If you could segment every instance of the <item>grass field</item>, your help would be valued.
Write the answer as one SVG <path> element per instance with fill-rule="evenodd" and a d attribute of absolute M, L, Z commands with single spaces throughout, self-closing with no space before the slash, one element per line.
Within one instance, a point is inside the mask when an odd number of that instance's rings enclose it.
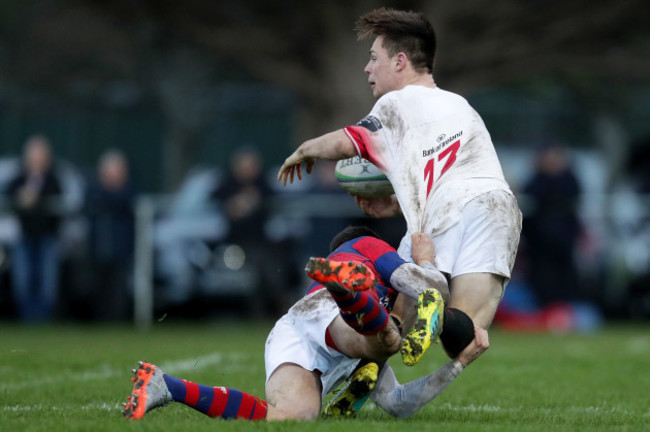
<path fill-rule="evenodd" d="M 131 388 L 130 371 L 140 359 L 158 363 L 170 374 L 205 384 L 234 387 L 263 397 L 264 385 L 263 346 L 272 323 L 240 324 L 235 322 L 194 324 L 174 323 L 169 320 L 157 324 L 150 334 L 139 334 L 126 327 L 69 326 L 25 327 L 3 323 L 0 338 L 0 431 L 192 431 L 212 429 L 222 431 L 258 430 L 263 431 L 307 430 L 312 431 L 521 431 L 578 430 L 620 431 L 650 430 L 650 326 L 611 326 L 597 333 L 582 335 L 514 334 L 494 330 L 491 334 L 491 348 L 482 359 L 470 367 L 443 393 L 421 411 L 406 420 L 393 419 L 369 403 L 355 420 L 319 420 L 308 422 L 254 423 L 211 419 L 177 403 L 150 413 L 141 422 L 128 422 L 121 417 L 120 408 Z M 393 361 L 398 377 L 403 381 L 413 379 L 438 367 L 444 360 L 441 349 L 434 347 L 421 364 L 409 369 Z"/>

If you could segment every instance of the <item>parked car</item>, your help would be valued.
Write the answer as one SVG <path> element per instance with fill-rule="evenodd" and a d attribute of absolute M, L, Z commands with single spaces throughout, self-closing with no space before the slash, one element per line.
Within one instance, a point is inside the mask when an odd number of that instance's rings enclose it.
<path fill-rule="evenodd" d="M 221 210 L 219 203 L 211 199 L 212 192 L 218 187 L 221 177 L 220 169 L 209 167 L 200 167 L 191 171 L 174 196 L 170 198 L 159 200 L 157 204 L 158 211 L 155 219 L 153 241 L 155 259 L 154 264 L 154 275 L 158 289 L 159 298 L 158 303 L 182 304 L 193 298 L 197 293 L 200 276 L 212 263 L 212 247 L 225 237 L 228 229 L 228 223 Z"/>

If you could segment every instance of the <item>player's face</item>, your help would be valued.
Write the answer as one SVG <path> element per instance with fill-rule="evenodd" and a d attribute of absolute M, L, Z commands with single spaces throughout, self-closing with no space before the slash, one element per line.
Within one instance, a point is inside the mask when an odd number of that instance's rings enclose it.
<path fill-rule="evenodd" d="M 374 97 L 378 98 L 391 91 L 397 90 L 396 59 L 397 56 L 391 58 L 386 49 L 382 47 L 383 36 L 379 36 L 375 40 L 370 50 L 370 58 L 363 71 L 368 75 L 368 80 Z"/>

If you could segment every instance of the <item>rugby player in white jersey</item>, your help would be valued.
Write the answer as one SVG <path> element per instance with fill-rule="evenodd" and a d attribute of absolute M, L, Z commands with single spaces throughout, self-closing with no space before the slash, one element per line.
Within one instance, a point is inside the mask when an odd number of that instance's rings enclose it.
<path fill-rule="evenodd" d="M 398 249 L 401 256 L 409 261 L 411 233 L 424 232 L 433 239 L 437 254 L 433 264 L 450 279 L 450 298 L 447 306 L 464 311 L 478 328 L 488 329 L 503 294 L 515 260 L 521 228 L 521 215 L 515 198 L 506 182 L 490 136 L 481 118 L 463 97 L 438 88 L 432 73 L 437 39 L 432 26 L 424 14 L 381 8 L 360 16 L 356 28 L 359 39 L 374 37 L 369 60 L 364 70 L 373 94 L 378 100 L 368 115 L 358 123 L 304 142 L 285 161 L 278 173 L 278 180 L 292 183 L 296 175 L 301 180 L 303 162 L 309 174 L 316 159 L 340 160 L 358 155 L 371 161 L 383 171 L 391 181 L 395 194 L 389 197 L 371 199 L 356 197 L 357 203 L 364 212 L 374 217 L 390 217 L 402 213 L 407 223 L 407 230 Z"/>
<path fill-rule="evenodd" d="M 401 339 L 395 322 L 389 319 L 396 296 L 395 285 L 426 291 L 428 285 L 447 293 L 447 281 L 439 272 L 421 268 L 400 258 L 395 249 L 377 237 L 375 233 L 364 227 L 347 227 L 333 238 L 328 258 L 310 258 L 306 270 L 313 282 L 305 295 L 275 324 L 265 343 L 265 363 L 267 375 L 265 400 L 238 389 L 199 384 L 166 374 L 155 364 L 141 362 L 134 372 L 132 393 L 124 404 L 123 416 L 133 420 L 142 419 L 148 412 L 174 402 L 185 405 L 213 418 L 259 420 L 314 419 L 321 413 L 322 397 L 349 375 L 361 359 L 385 360 L 400 349 Z M 399 392 L 394 392 L 395 381 L 385 380 L 377 404 L 390 414 L 401 416 L 416 411 L 439 393 L 439 387 L 431 384 L 448 380 L 481 354 L 488 347 L 487 332 L 478 328 L 475 340 L 462 350 L 456 358 L 434 373 L 402 386 Z M 358 389 L 374 385 L 377 381 L 377 363 L 367 363 L 358 370 L 343 394 L 358 395 Z M 417 232 L 412 239 L 412 254 L 417 260 L 432 262 L 434 255 L 434 247 L 430 237 Z M 326 407 L 325 413 L 353 413 L 358 409 L 354 404 L 358 399 L 337 397 Z M 415 296 L 415 290 L 405 295 Z"/>

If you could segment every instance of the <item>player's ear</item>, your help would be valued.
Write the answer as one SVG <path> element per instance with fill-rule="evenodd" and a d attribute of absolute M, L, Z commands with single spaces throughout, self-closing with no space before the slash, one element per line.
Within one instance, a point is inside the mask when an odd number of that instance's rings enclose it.
<path fill-rule="evenodd" d="M 400 52 L 394 57 L 396 57 L 395 61 L 395 65 L 396 71 L 400 71 L 404 69 L 407 65 L 408 59 L 405 53 L 404 52 Z"/>

